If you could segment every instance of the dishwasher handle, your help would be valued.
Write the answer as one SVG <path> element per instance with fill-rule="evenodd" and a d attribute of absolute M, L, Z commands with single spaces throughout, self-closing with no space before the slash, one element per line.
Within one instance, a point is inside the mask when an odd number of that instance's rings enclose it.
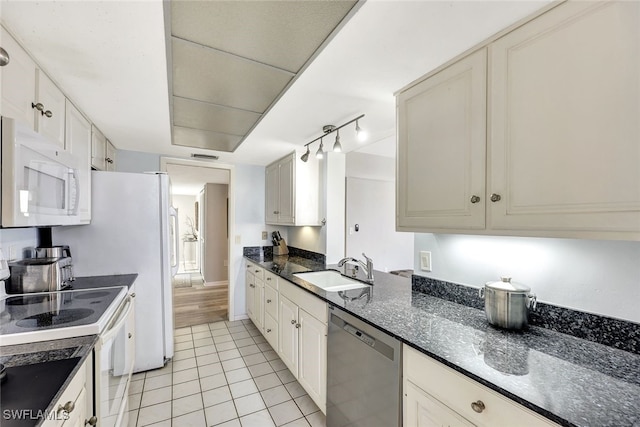
<path fill-rule="evenodd" d="M 385 357 L 393 361 L 395 360 L 395 353 L 394 348 L 364 332 L 360 329 L 349 323 L 332 312 L 330 316 L 330 321 L 340 329 L 367 345 Z"/>

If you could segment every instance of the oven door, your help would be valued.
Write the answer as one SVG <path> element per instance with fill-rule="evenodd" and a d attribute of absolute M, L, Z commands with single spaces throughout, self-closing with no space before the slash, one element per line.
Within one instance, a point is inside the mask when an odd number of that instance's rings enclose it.
<path fill-rule="evenodd" d="M 80 190 L 80 183 L 77 168 L 79 164 L 78 159 L 19 122 L 2 117 L 2 227 L 11 227 L 65 225 L 80 224 L 80 219 L 78 211 Z"/>
<path fill-rule="evenodd" d="M 127 296 L 106 331 L 102 333 L 96 347 L 95 362 L 95 381 L 96 401 L 95 401 L 98 423 L 102 427 L 113 427 L 127 424 L 126 421 L 129 384 L 133 368 L 135 347 L 134 329 L 135 327 L 133 294 Z"/>

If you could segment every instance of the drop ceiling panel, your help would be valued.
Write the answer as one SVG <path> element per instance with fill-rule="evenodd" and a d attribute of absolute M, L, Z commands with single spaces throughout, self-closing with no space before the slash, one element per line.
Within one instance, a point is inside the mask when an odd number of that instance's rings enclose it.
<path fill-rule="evenodd" d="M 218 132 L 240 136 L 245 135 L 257 121 L 261 115 L 250 111 L 236 109 L 184 98 L 174 97 L 173 102 L 174 125 L 182 127 L 193 128 Z"/>
<path fill-rule="evenodd" d="M 173 126 L 173 144 L 183 146 L 214 150 L 218 151 L 231 152 L 238 146 L 242 138 L 239 136 L 204 130 Z"/>
<path fill-rule="evenodd" d="M 173 38 L 173 95 L 263 113 L 293 77 L 293 74 L 271 67 L 260 64 L 209 48 L 185 41 Z"/>
<path fill-rule="evenodd" d="M 356 3 L 355 1 L 172 1 L 172 35 L 287 70 L 297 73 L 308 59 L 322 43 Z"/>

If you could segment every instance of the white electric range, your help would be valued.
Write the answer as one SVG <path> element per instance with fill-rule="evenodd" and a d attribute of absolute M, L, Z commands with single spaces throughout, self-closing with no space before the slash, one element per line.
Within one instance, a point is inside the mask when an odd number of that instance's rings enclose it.
<path fill-rule="evenodd" d="M 98 335 L 103 332 L 125 298 L 127 294 L 127 287 L 106 287 L 97 289 L 77 290 L 11 295 L 4 296 L 0 300 L 0 346 L 28 343 L 90 335 Z"/>

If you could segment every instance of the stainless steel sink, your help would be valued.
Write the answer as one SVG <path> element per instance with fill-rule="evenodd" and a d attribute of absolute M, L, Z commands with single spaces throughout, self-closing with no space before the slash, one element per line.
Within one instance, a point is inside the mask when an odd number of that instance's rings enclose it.
<path fill-rule="evenodd" d="M 369 287 L 370 285 L 347 277 L 334 270 L 327 270 L 323 271 L 295 273 L 293 275 L 310 283 L 324 290 L 334 292 Z"/>

